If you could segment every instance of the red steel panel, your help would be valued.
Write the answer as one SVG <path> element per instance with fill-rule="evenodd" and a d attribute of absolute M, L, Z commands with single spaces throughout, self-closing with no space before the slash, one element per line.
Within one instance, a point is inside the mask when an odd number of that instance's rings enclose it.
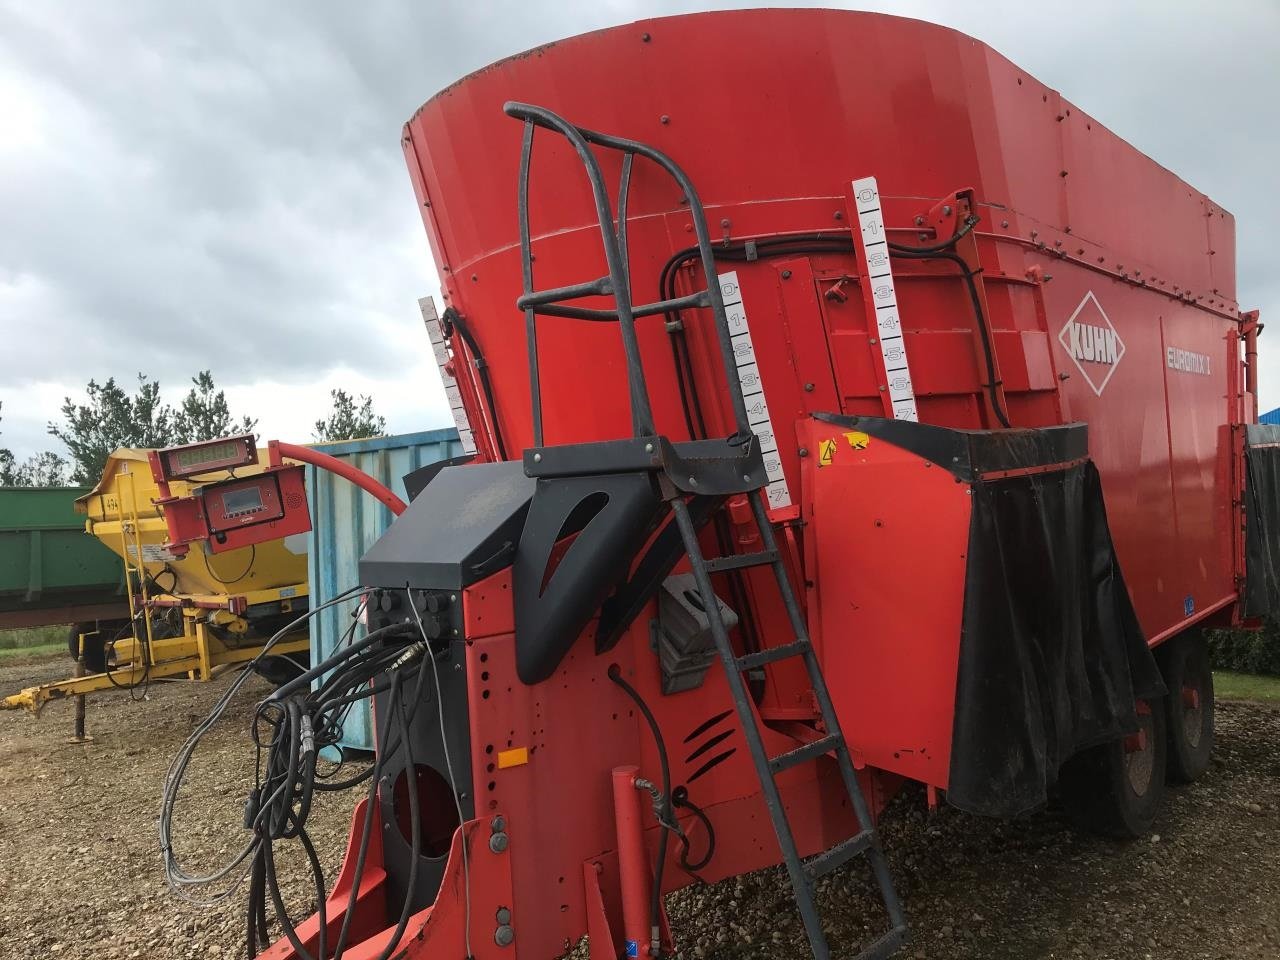
<path fill-rule="evenodd" d="M 411 171 L 450 303 L 468 316 L 490 362 L 502 427 L 510 454 L 531 442 L 525 347 L 514 302 L 520 290 L 514 202 L 521 126 L 502 115 L 502 102 L 514 96 L 549 107 L 578 123 L 644 140 L 672 154 L 698 184 L 713 231 L 727 239 L 792 232 L 848 233 L 848 182 L 867 173 L 879 177 L 886 223 L 898 241 L 912 243 L 936 203 L 972 187 L 985 295 L 1009 415 L 1020 426 L 1088 419 L 1121 557 L 1147 634 L 1160 637 L 1183 622 L 1186 596 L 1198 610 L 1230 593 L 1230 525 L 1218 522 L 1231 501 L 1222 443 L 1210 434 L 1225 422 L 1225 335 L 1235 324 L 1233 224 L 1229 214 L 997 53 L 947 28 L 882 15 L 815 10 L 761 10 L 653 20 L 572 38 L 487 67 L 435 96 L 405 126 Z M 790 425 L 821 405 L 859 414 L 883 411 L 878 365 L 852 255 L 817 254 L 733 265 L 739 274 L 788 483 L 796 487 L 799 463 Z M 981 427 L 985 373 L 972 358 L 974 323 L 967 295 L 951 264 L 896 263 L 895 272 L 922 419 L 950 426 Z M 621 345 L 610 326 L 546 318 L 539 323 L 548 443 L 607 438 L 628 432 Z M 536 284 L 543 287 L 600 276 L 605 269 L 587 183 L 566 143 L 541 134 L 535 144 L 531 194 Z M 670 253 L 691 243 L 689 218 L 673 187 L 644 162 L 636 165 L 630 200 L 631 272 L 637 298 L 655 298 L 657 272 Z M 1106 381 L 1099 395 L 1072 357 L 1064 328 L 1091 291 L 1125 350 L 1114 364 L 1083 363 Z M 677 438 L 685 435 L 665 332 L 657 319 L 641 321 L 640 339 L 660 431 Z M 722 379 L 705 317 L 688 316 L 691 351 L 711 432 L 727 432 Z M 1221 361 L 1210 375 L 1165 395 L 1163 318 L 1178 316 L 1179 337 Z M 607 177 L 617 174 L 617 157 L 603 157 Z M 749 87 L 751 109 L 737 108 Z"/>
<path fill-rule="evenodd" d="M 658 666 L 648 646 L 652 606 L 608 656 L 595 656 L 587 629 L 549 681 L 531 687 L 520 683 L 514 669 L 514 636 L 504 633 L 478 639 L 468 647 L 468 693 L 476 814 L 479 823 L 501 813 L 510 835 L 511 907 L 521 949 L 533 957 L 557 955 L 586 929 L 592 891 L 583 882 L 582 863 L 616 847 L 611 771 L 619 765 L 635 764 L 651 778 L 660 769 L 652 737 L 633 704 L 606 675 L 610 664 L 619 663 L 627 680 L 640 691 L 663 729 L 670 757 L 673 784 L 687 784 L 721 838 L 756 836 L 770 829 L 758 782 L 737 722 L 723 671 L 713 667 L 701 687 L 672 698 L 661 695 Z M 777 777 L 803 854 L 825 849 L 856 830 L 840 791 L 815 782 L 836 776 L 833 761 L 786 770 Z M 737 843 L 722 841 L 711 864 L 699 875 L 710 881 L 776 863 L 779 851 L 773 841 Z M 468 595 L 508 596 L 506 571 L 472 588 Z M 797 745 L 791 737 L 765 728 L 765 747 L 772 757 Z M 693 882 L 676 864 L 674 844 L 665 875 L 666 886 L 672 890 Z M 697 822 L 681 814 L 696 857 L 704 848 L 706 836 Z M 520 747 L 528 748 L 528 762 L 500 768 L 497 753 Z M 648 856 L 654 858 L 659 826 L 648 816 L 645 823 Z M 732 754 L 700 775 L 698 771 L 713 757 L 729 750 Z M 699 752 L 704 743 L 727 731 L 711 750 Z"/>
<path fill-rule="evenodd" d="M 944 469 L 892 445 L 827 424 L 810 421 L 806 444 L 817 451 L 823 441 L 836 441 L 829 462 L 818 456 L 805 458 L 805 514 L 816 550 L 815 588 L 810 599 L 810 620 L 820 624 L 824 670 L 829 678 L 838 677 L 830 692 L 857 761 L 945 789 L 948 779 L 972 499 L 969 487 Z"/>

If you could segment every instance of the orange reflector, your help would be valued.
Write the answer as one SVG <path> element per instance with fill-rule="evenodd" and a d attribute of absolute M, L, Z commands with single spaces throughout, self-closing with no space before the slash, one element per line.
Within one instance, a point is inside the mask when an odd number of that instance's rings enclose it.
<path fill-rule="evenodd" d="M 499 769 L 504 769 L 516 766 L 527 764 L 529 760 L 529 751 L 525 746 L 501 751 L 497 754 L 497 765 Z"/>

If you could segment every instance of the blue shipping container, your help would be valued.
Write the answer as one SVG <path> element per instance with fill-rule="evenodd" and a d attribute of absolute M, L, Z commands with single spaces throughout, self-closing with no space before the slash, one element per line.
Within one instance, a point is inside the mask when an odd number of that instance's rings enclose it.
<path fill-rule="evenodd" d="M 389 509 L 345 479 L 310 465 L 306 466 L 306 484 L 312 521 L 309 537 L 308 564 L 311 606 L 318 606 L 359 583 L 358 560 L 389 526 L 393 517 Z M 402 477 L 421 467 L 464 454 L 457 432 L 453 427 L 425 432 L 313 445 L 315 449 L 351 463 L 408 500 Z M 356 605 L 355 600 L 324 610 L 312 619 L 311 644 L 312 663 L 317 663 L 331 653 L 351 623 L 350 615 Z M 346 747 L 373 750 L 373 736 L 368 701 L 348 713 L 340 743 Z"/>
<path fill-rule="evenodd" d="M 1280 425 L 1280 408 L 1261 414 L 1258 419 L 1259 423 L 1275 425 Z"/>

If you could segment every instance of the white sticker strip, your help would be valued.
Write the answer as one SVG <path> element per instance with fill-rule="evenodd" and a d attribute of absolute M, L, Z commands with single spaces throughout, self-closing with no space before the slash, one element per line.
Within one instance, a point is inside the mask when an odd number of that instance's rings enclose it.
<path fill-rule="evenodd" d="M 736 271 L 729 271 L 718 276 L 731 334 L 731 342 L 746 405 L 750 427 L 759 439 L 769 483 L 765 489 L 769 507 L 774 509 L 791 505 L 792 499 L 782 469 L 775 432 L 771 421 L 762 380 L 756 361 L 756 356 Z"/>
<path fill-rule="evenodd" d="M 446 370 L 446 366 L 450 359 L 443 329 L 433 297 L 428 296 L 419 299 L 419 303 L 425 325 L 440 375 L 464 452 L 468 454 L 476 453 L 477 449 L 471 427 L 457 382 Z"/>
<path fill-rule="evenodd" d="M 853 181 L 852 188 L 862 241 L 861 245 L 870 285 L 872 303 L 876 317 L 876 330 L 885 373 L 886 382 L 894 418 L 914 421 L 918 419 L 916 402 L 898 310 L 895 285 L 890 264 L 887 238 L 876 179 L 868 177 Z"/>

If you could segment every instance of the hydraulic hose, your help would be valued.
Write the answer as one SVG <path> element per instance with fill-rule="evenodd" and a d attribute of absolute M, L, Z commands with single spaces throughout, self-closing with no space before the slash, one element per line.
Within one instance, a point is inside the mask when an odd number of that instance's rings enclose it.
<path fill-rule="evenodd" d="M 488 365 L 484 355 L 461 313 L 451 305 L 444 312 L 442 319 L 447 335 L 450 327 L 456 329 L 472 356 L 472 360 L 480 380 L 499 458 L 505 461 L 507 456 L 498 421 L 497 410 Z"/>
<path fill-rule="evenodd" d="M 990 333 L 974 277 L 974 273 L 963 258 L 957 254 L 945 252 L 922 252 L 890 245 L 891 256 L 931 260 L 947 260 L 959 266 L 967 289 L 979 332 L 984 356 L 987 378 L 986 387 L 992 408 L 1002 427 L 1011 428 L 1011 423 L 1006 412 L 1000 404 L 993 346 Z"/>

